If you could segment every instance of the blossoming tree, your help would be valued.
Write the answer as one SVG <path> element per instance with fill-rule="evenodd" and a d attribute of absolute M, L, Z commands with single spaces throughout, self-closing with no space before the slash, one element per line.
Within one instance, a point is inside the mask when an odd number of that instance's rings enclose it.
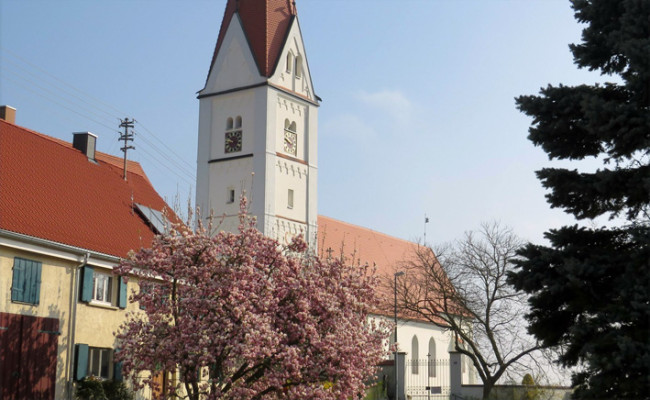
<path fill-rule="evenodd" d="M 382 344 L 388 333 L 385 327 L 369 319 L 369 312 L 377 305 L 374 295 L 375 278 L 367 268 L 349 267 L 336 260 L 322 260 L 309 254 L 304 240 L 296 238 L 287 246 L 280 246 L 276 240 L 263 236 L 242 212 L 239 234 L 222 232 L 211 238 L 203 228 L 195 232 L 178 224 L 167 234 L 158 236 L 151 247 L 133 254 L 118 267 L 118 274 L 138 277 L 140 290 L 131 294 L 130 301 L 139 303 L 142 312 L 131 312 L 117 334 L 120 350 L 115 357 L 122 362 L 124 374 L 129 374 L 136 387 L 151 386 L 161 399 L 166 396 L 193 399 L 348 399 L 364 392 L 364 382 L 374 374 L 374 367 L 383 355 Z M 161 371 L 176 373 L 175 383 L 162 390 L 151 376 Z"/>

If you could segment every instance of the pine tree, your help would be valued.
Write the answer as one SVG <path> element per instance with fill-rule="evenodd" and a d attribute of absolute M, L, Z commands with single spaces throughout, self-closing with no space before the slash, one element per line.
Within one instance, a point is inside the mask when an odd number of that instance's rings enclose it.
<path fill-rule="evenodd" d="M 559 168 L 544 168 L 536 173 L 549 192 L 547 198 L 551 206 L 561 208 L 583 221 L 602 216 L 611 218 L 608 227 L 594 228 L 584 224 L 551 229 L 545 235 L 551 246 L 528 244 L 521 252 L 517 271 L 509 277 L 515 287 L 530 294 L 529 331 L 547 345 L 562 345 L 565 350 L 559 360 L 563 365 L 580 367 L 573 377 L 576 399 L 650 399 L 650 55 L 650 0 L 573 0 L 572 4 L 577 21 L 586 24 L 581 43 L 570 46 L 576 65 L 616 78 L 617 83 L 542 88 L 539 96 L 522 96 L 516 99 L 518 108 L 533 119 L 528 138 L 546 152 L 551 160 L 580 160 L 592 157 L 604 163 L 595 173 Z"/>

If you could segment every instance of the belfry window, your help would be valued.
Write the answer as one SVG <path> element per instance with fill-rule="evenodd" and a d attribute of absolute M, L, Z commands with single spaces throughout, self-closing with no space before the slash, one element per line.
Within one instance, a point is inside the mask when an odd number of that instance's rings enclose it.
<path fill-rule="evenodd" d="M 289 154 L 296 156 L 297 154 L 297 138 L 296 125 L 295 121 L 290 121 L 287 119 L 285 119 L 284 138 L 284 151 Z"/>
<path fill-rule="evenodd" d="M 224 150 L 225 153 L 229 153 L 238 152 L 242 150 L 242 117 L 238 115 L 235 119 L 228 117 L 226 124 Z"/>
<path fill-rule="evenodd" d="M 294 57 L 292 53 L 290 52 L 287 53 L 286 62 L 286 71 L 287 73 L 291 73 L 293 69 L 294 59 Z"/>
<path fill-rule="evenodd" d="M 300 78 L 302 75 L 303 70 L 302 65 L 302 56 L 298 55 L 296 58 L 295 65 L 295 72 L 296 78 Z"/>

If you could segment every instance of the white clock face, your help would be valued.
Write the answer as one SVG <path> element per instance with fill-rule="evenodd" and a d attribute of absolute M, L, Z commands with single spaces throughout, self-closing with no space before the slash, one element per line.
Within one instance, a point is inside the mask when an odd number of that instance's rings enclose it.
<path fill-rule="evenodd" d="M 284 151 L 289 154 L 296 156 L 297 152 L 297 136 L 295 132 L 287 131 L 285 131 L 284 140 Z"/>

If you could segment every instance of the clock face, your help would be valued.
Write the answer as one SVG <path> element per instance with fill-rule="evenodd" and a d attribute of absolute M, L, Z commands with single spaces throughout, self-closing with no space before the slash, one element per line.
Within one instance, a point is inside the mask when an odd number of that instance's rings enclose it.
<path fill-rule="evenodd" d="M 228 153 L 237 152 L 242 150 L 242 131 L 234 131 L 230 132 L 226 132 L 225 141 L 225 152 Z"/>
<path fill-rule="evenodd" d="M 297 136 L 295 132 L 287 131 L 285 131 L 284 140 L 284 148 L 285 152 L 295 156 L 297 152 Z"/>

